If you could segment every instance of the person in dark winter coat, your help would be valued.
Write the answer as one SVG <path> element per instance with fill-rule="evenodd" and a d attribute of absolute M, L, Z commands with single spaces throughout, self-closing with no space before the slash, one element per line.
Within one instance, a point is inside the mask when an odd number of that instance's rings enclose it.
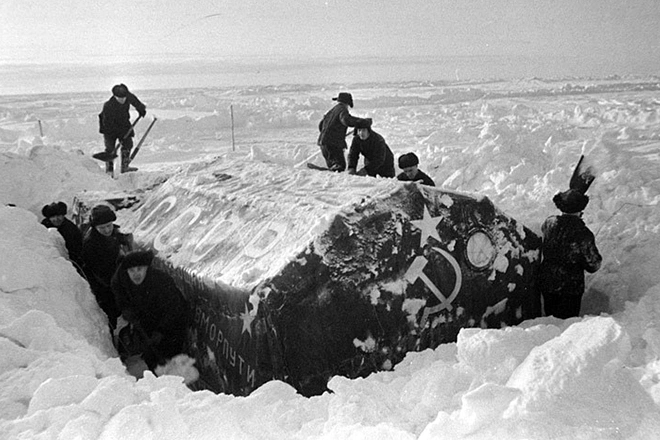
<path fill-rule="evenodd" d="M 115 329 L 119 314 L 111 288 L 111 280 L 117 268 L 119 256 L 129 251 L 132 246 L 132 237 L 128 234 L 121 233 L 118 226 L 114 224 L 116 217 L 115 212 L 107 205 L 97 205 L 92 210 L 90 216 L 90 227 L 83 240 L 82 257 L 84 272 L 99 305 L 108 316 L 111 329 Z"/>
<path fill-rule="evenodd" d="M 56 203 L 54 202 L 42 208 L 42 214 L 44 218 L 40 223 L 48 228 L 56 228 L 64 239 L 66 248 L 68 252 L 70 261 L 72 261 L 79 271 L 82 266 L 82 246 L 83 238 L 80 229 L 71 221 L 65 217 L 67 213 L 68 208 L 65 203 L 60 201 Z"/>
<path fill-rule="evenodd" d="M 430 186 L 435 186 L 433 179 L 425 173 L 418 169 L 419 159 L 414 153 L 410 152 L 399 157 L 398 162 L 399 167 L 403 172 L 396 176 L 399 181 L 409 181 Z"/>
<path fill-rule="evenodd" d="M 130 252 L 124 256 L 112 280 L 112 289 L 121 315 L 129 324 L 129 330 L 133 340 L 140 339 L 143 360 L 152 371 L 157 365 L 162 365 L 171 358 L 183 352 L 189 316 L 188 306 L 181 292 L 168 274 L 151 266 L 155 255 L 150 251 L 139 250 Z M 122 341 L 128 340 L 123 329 L 120 333 L 120 353 L 129 347 L 122 347 Z"/>
<path fill-rule="evenodd" d="M 372 121 L 371 117 L 357 120 L 354 135 L 348 156 L 348 173 L 352 174 L 393 178 L 395 177 L 394 161 L 394 155 L 382 136 L 371 129 Z M 360 155 L 364 156 L 364 167 L 357 172 L 357 166 Z"/>
<path fill-rule="evenodd" d="M 543 239 L 542 248 L 542 261 L 540 266 L 539 287 L 544 300 L 546 315 L 564 319 L 579 316 L 582 298 L 585 286 L 584 270 L 590 273 L 596 272 L 601 266 L 602 258 L 595 244 L 595 237 L 582 220 L 582 213 L 589 200 L 588 196 L 576 190 L 573 189 L 556 194 L 552 200 L 563 215 L 557 216 L 552 216 L 545 220 L 542 226 Z"/>
<path fill-rule="evenodd" d="M 124 84 L 117 84 L 112 89 L 113 96 L 109 100 L 104 103 L 102 111 L 99 115 L 100 133 L 104 135 L 105 152 L 112 154 L 118 140 L 122 142 L 121 151 L 121 173 L 137 170 L 129 166 L 130 160 L 130 152 L 133 147 L 133 139 L 134 133 L 131 128 L 129 109 L 132 105 L 141 117 L 146 116 L 146 106 L 133 94 L 132 94 Z M 114 162 L 106 162 L 106 172 L 111 173 L 114 171 Z M 130 130 L 128 137 L 124 138 Z"/>
<path fill-rule="evenodd" d="M 341 92 L 337 97 L 331 99 L 338 102 L 332 109 L 325 114 L 319 125 L 320 134 L 317 141 L 327 165 L 328 169 L 340 172 L 346 170 L 346 162 L 343 150 L 347 149 L 347 144 L 345 139 L 347 127 L 354 127 L 359 119 L 350 115 L 348 107 L 353 107 L 353 99 L 350 93 Z"/>

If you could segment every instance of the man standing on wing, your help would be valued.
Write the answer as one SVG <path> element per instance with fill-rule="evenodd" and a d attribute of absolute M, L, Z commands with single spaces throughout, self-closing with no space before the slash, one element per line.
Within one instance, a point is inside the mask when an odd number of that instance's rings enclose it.
<path fill-rule="evenodd" d="M 320 134 L 317 143 L 320 147 L 327 166 L 329 170 L 340 172 L 346 170 L 346 162 L 344 154 L 344 150 L 348 148 L 345 140 L 347 127 L 354 127 L 359 119 L 350 115 L 348 107 L 353 107 L 353 99 L 350 93 L 341 92 L 337 97 L 331 99 L 338 102 L 332 109 L 325 114 L 319 125 Z"/>

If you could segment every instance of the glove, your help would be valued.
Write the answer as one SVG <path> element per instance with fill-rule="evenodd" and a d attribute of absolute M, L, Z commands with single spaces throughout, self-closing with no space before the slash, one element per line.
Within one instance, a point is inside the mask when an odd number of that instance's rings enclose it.
<path fill-rule="evenodd" d="M 138 112 L 138 113 L 140 117 L 145 117 L 146 113 L 146 109 L 144 110 Z"/>
<path fill-rule="evenodd" d="M 134 242 L 134 238 L 132 233 L 120 233 L 118 236 L 118 240 L 117 240 L 120 245 L 120 250 L 126 253 L 132 250 Z"/>
<path fill-rule="evenodd" d="M 125 319 L 124 315 L 120 315 L 117 320 L 117 325 L 115 331 L 117 334 L 125 327 L 129 325 L 129 323 L 127 319 Z"/>
<path fill-rule="evenodd" d="M 117 320 L 117 324 L 113 332 L 114 341 L 116 342 L 118 340 L 119 336 L 121 330 L 129 325 L 129 322 L 125 319 L 123 315 L 120 315 Z"/>

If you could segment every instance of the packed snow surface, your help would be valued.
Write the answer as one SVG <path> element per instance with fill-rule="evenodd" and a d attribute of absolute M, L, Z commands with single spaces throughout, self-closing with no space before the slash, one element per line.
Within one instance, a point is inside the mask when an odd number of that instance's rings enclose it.
<path fill-rule="evenodd" d="M 140 138 L 151 116 L 159 118 L 134 163 L 140 170 L 114 180 L 105 175 L 90 153 L 102 150 L 96 118 L 106 94 L 0 96 L 0 388 L 0 438 L 161 439 L 195 438 L 286 439 L 654 439 L 660 430 L 660 190 L 660 82 L 655 78 L 617 78 L 550 81 L 538 79 L 504 82 L 363 84 L 359 86 L 302 86 L 134 91 L 148 107 L 148 118 L 137 126 Z M 446 189 L 489 197 L 497 207 L 538 233 L 543 219 L 557 212 L 550 199 L 566 186 L 578 158 L 583 153 L 597 172 L 584 218 L 594 233 L 604 260 L 602 270 L 589 276 L 582 309 L 585 316 L 564 321 L 546 317 L 503 329 L 464 329 L 456 342 L 409 355 L 392 370 L 353 380 L 335 376 L 328 385 L 333 392 L 306 399 L 284 382 L 268 382 L 247 398 L 188 390 L 180 376 L 147 374 L 140 381 L 127 374 L 110 343 L 103 316 L 86 284 L 61 254 L 61 240 L 39 224 L 41 206 L 60 199 L 70 205 L 81 194 L 88 198 L 148 191 L 171 176 L 215 160 L 240 174 L 246 161 L 270 165 L 253 178 L 254 187 L 278 193 L 279 174 L 299 173 L 317 186 L 319 196 L 336 205 L 365 191 L 369 178 L 342 176 L 354 183 L 355 193 L 336 194 L 331 183 L 340 176 L 304 169 L 306 161 L 323 165 L 316 143 L 318 122 L 338 91 L 351 91 L 355 99 L 354 115 L 374 118 L 374 130 L 382 134 L 397 156 L 413 150 L 420 158 L 420 168 Z M 323 223 L 325 214 L 320 204 L 315 217 Z M 229 110 L 231 104 L 234 115 L 234 140 Z"/>

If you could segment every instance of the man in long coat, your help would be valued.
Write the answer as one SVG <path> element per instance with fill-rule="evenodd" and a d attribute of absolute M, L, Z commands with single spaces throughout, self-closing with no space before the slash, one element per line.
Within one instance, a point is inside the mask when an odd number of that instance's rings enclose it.
<path fill-rule="evenodd" d="M 144 117 L 146 113 L 146 106 L 133 94 L 128 89 L 126 85 L 122 84 L 117 84 L 112 89 L 113 96 L 109 100 L 104 103 L 102 111 L 99 115 L 100 132 L 104 137 L 105 151 L 111 154 L 114 152 L 117 140 L 121 142 L 121 173 L 137 170 L 129 166 L 130 160 L 130 153 L 133 146 L 133 139 L 134 133 L 131 129 L 130 114 L 129 115 L 130 106 L 133 106 L 141 117 Z M 106 162 L 106 172 L 110 174 L 114 171 L 114 162 Z"/>
<path fill-rule="evenodd" d="M 83 240 L 82 258 L 84 272 L 100 307 L 107 314 L 111 329 L 115 329 L 119 314 L 110 285 L 112 277 L 117 267 L 119 256 L 127 252 L 132 247 L 132 235 L 120 233 L 119 227 L 113 223 L 117 219 L 115 212 L 107 205 L 97 205 L 92 209 L 90 217 L 90 227 Z"/>
<path fill-rule="evenodd" d="M 582 220 L 582 213 L 589 200 L 588 196 L 574 189 L 556 194 L 553 201 L 562 214 L 558 216 L 552 216 L 545 220 L 542 226 L 543 239 L 542 250 L 542 260 L 540 268 L 539 287 L 543 296 L 546 315 L 564 319 L 579 316 L 582 298 L 585 286 L 585 271 L 592 273 L 597 271 L 601 266 L 602 258 L 595 244 L 595 237 Z"/>
<path fill-rule="evenodd" d="M 325 114 L 319 125 L 319 129 L 320 133 L 317 142 L 320 148 L 329 170 L 340 172 L 346 170 L 346 160 L 344 155 L 344 151 L 348 147 L 345 139 L 347 127 L 354 127 L 359 119 L 350 115 L 348 107 L 353 107 L 353 99 L 350 93 L 341 92 L 337 97 L 331 99 L 338 102 L 332 109 Z"/>

